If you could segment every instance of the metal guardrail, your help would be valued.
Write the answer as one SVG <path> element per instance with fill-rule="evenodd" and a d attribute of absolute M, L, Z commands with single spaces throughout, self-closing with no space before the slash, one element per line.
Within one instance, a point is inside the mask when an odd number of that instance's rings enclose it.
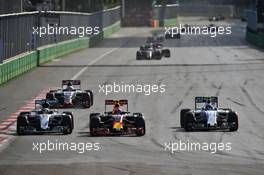
<path fill-rule="evenodd" d="M 14 14 L 0 15 L 0 63 L 7 59 L 15 56 L 22 53 L 34 50 L 38 47 L 42 46 L 72 39 L 80 37 L 77 35 L 46 35 L 41 37 L 41 38 L 33 34 L 34 31 L 33 28 L 41 27 L 54 26 L 61 27 L 59 26 L 71 28 L 72 27 L 99 27 L 100 30 L 120 20 L 120 6 L 114 8 L 94 13 L 86 13 L 64 12 L 58 12 L 52 11 L 40 12 L 18 13 Z"/>

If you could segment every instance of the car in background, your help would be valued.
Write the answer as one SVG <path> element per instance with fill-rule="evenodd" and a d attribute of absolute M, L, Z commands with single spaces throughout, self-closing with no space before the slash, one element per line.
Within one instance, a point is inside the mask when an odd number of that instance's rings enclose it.
<path fill-rule="evenodd" d="M 73 113 L 68 111 L 62 112 L 60 113 L 56 110 L 52 110 L 48 108 L 47 109 L 48 105 L 45 99 L 41 100 L 36 100 L 35 103 L 35 109 L 30 111 L 20 112 L 20 113 L 17 118 L 17 135 L 35 134 L 38 133 L 54 133 L 71 134 L 74 128 L 74 122 Z"/>
<path fill-rule="evenodd" d="M 209 21 L 221 21 L 225 20 L 225 17 L 220 15 L 218 16 L 214 16 L 209 18 Z"/>
<path fill-rule="evenodd" d="M 181 37 L 181 36 L 180 32 L 175 29 L 177 28 L 171 28 L 171 29 L 165 32 L 165 39 L 180 39 Z"/>
<path fill-rule="evenodd" d="M 151 43 L 146 45 L 141 46 L 139 50 L 137 51 L 136 56 L 136 60 L 153 60 L 151 59 L 157 60 L 161 60 L 163 56 L 167 58 L 171 56 L 170 51 L 169 49 L 164 49 L 162 44 L 158 43 Z"/>
<path fill-rule="evenodd" d="M 62 84 L 60 89 L 55 90 L 51 90 L 46 94 L 46 98 L 49 102 L 50 106 L 50 108 L 62 108 L 79 107 L 90 108 L 93 104 L 93 92 L 90 90 L 81 90 L 81 81 L 79 80 L 62 80 Z"/>
<path fill-rule="evenodd" d="M 105 100 L 105 112 L 103 113 L 91 113 L 90 116 L 90 135 L 93 136 L 99 136 L 120 135 L 129 135 L 134 134 L 137 136 L 141 136 L 145 135 L 146 130 L 145 121 L 144 117 L 142 113 L 135 113 L 131 114 L 128 110 L 128 100 Z M 107 111 L 107 106 L 114 106 L 112 111 Z M 115 110 L 114 109 L 118 104 L 119 111 Z M 126 107 L 126 109 L 122 110 L 119 109 L 123 107 Z"/>
<path fill-rule="evenodd" d="M 237 131 L 239 126 L 238 119 L 238 113 L 229 108 L 219 108 L 218 105 L 218 98 L 216 97 L 195 97 L 195 108 L 193 109 L 182 109 L 180 113 L 180 121 L 181 127 L 185 129 L 186 131 L 203 130 L 209 130 L 213 129 L 218 130 L 224 130 Z"/>

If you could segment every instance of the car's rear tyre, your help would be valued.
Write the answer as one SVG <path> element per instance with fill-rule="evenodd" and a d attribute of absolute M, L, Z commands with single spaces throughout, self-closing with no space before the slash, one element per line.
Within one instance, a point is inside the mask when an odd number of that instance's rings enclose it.
<path fill-rule="evenodd" d="M 185 116 L 186 113 L 190 111 L 190 109 L 182 109 L 180 112 L 180 124 L 181 128 L 184 128 Z"/>
<path fill-rule="evenodd" d="M 185 117 L 184 122 L 184 127 L 185 131 L 190 132 L 191 130 L 192 132 L 194 128 L 193 127 L 195 121 L 194 114 L 192 112 L 188 112 L 186 113 L 184 119 Z"/>
<path fill-rule="evenodd" d="M 145 121 L 143 117 L 136 117 L 135 119 L 136 133 L 137 136 L 144 136 L 146 132 Z"/>
<path fill-rule="evenodd" d="M 230 130 L 231 132 L 236 131 L 238 130 L 239 126 L 238 117 L 236 113 L 237 112 L 231 111 L 228 116 L 228 122 L 230 126 Z"/>
<path fill-rule="evenodd" d="M 90 107 L 93 106 L 94 98 L 93 92 L 91 90 L 87 90 L 84 92 L 87 92 L 89 94 L 90 98 Z"/>
<path fill-rule="evenodd" d="M 54 100 L 55 98 L 55 97 L 54 93 L 49 92 L 49 93 L 46 94 L 46 99 L 49 100 Z"/>
<path fill-rule="evenodd" d="M 17 135 L 24 135 L 25 133 L 25 131 L 23 131 L 22 127 L 26 128 L 28 124 L 25 116 L 23 114 L 22 116 L 20 115 L 17 119 Z"/>
<path fill-rule="evenodd" d="M 141 60 L 142 56 L 140 53 L 141 52 L 137 52 L 136 56 L 136 60 Z"/>
<path fill-rule="evenodd" d="M 90 123 L 90 135 L 92 136 L 96 136 L 96 132 L 94 132 L 100 128 L 100 118 L 97 116 L 95 116 L 91 118 Z"/>
<path fill-rule="evenodd" d="M 81 98 L 81 102 L 83 107 L 85 108 L 89 108 L 91 105 L 91 98 L 89 94 L 90 93 L 82 93 L 80 94 Z"/>

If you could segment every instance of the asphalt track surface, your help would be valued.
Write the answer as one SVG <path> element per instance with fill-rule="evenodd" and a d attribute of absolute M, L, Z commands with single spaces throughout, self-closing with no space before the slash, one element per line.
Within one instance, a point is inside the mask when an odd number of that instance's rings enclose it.
<path fill-rule="evenodd" d="M 264 84 L 264 52 L 251 46 L 245 41 L 245 25 L 237 21 L 228 21 L 224 24 L 231 24 L 233 33 L 231 36 L 221 36 L 214 38 L 207 36 L 184 36 L 179 40 L 166 41 L 165 45 L 171 49 L 172 58 L 165 58 L 160 61 L 136 61 L 135 56 L 138 46 L 144 43 L 147 37 L 151 32 L 151 28 L 123 28 L 117 33 L 106 39 L 96 47 L 84 50 L 55 60 L 21 76 L 0 87 L 1 109 L 0 114 L 0 120 L 14 112 L 27 100 L 38 94 L 42 90 L 50 87 L 59 86 L 61 79 L 81 79 L 83 88 L 93 90 L 95 95 L 94 106 L 89 109 L 72 109 L 75 116 L 75 131 L 70 135 L 46 135 L 24 136 L 16 137 L 0 154 L 0 175 L 33 174 L 56 174 L 60 175 L 75 174 L 201 174 L 263 174 L 264 166 L 264 138 L 263 134 L 264 126 L 263 118 L 264 108 L 263 88 Z M 89 137 L 89 112 L 104 112 L 104 99 L 129 99 L 129 107 L 131 112 L 144 112 L 147 126 L 147 134 L 142 137 Z M 238 112 L 240 127 L 237 132 L 184 132 L 179 126 L 179 109 L 194 106 L 194 97 L 201 95 L 218 95 L 220 106 L 229 107 Z M 88 151 L 83 154 L 67 151 L 45 152 L 41 154 L 33 150 L 32 142 L 48 142 L 46 140 L 66 142 L 98 142 L 102 148 L 98 151 Z M 123 93 L 106 95 L 100 92 L 98 85 L 109 84 L 114 82 L 132 84 L 166 84 L 166 93 L 154 93 L 148 96 L 141 93 Z M 232 151 L 218 151 L 214 154 L 207 151 L 178 151 L 173 154 L 164 150 L 164 143 L 169 142 L 179 142 L 183 142 L 232 143 Z"/>

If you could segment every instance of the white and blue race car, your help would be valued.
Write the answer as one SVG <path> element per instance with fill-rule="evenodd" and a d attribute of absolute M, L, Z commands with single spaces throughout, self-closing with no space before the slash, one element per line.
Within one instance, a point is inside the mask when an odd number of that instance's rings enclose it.
<path fill-rule="evenodd" d="M 62 88 L 60 89 L 55 90 L 51 90 L 46 94 L 46 98 L 48 101 L 50 108 L 68 108 L 81 107 L 88 108 L 92 106 L 93 104 L 93 92 L 90 90 L 81 90 L 81 81 L 79 80 L 62 80 Z"/>
<path fill-rule="evenodd" d="M 31 111 L 22 112 L 18 115 L 17 122 L 17 135 L 35 134 L 38 133 L 54 133 L 71 134 L 73 130 L 74 126 L 73 112 L 64 112 L 60 113 L 56 110 L 51 110 L 49 109 L 45 99 L 43 100 L 36 100 L 35 103 L 35 109 Z"/>
<path fill-rule="evenodd" d="M 183 128 L 187 131 L 202 130 L 209 130 L 213 129 L 218 130 L 224 130 L 237 131 L 239 126 L 238 119 L 238 114 L 234 111 L 232 109 L 226 108 L 219 108 L 218 105 L 218 98 L 216 97 L 195 97 L 195 108 L 194 110 L 190 109 L 182 109 L 180 113 L 180 120 L 181 128 Z"/>

